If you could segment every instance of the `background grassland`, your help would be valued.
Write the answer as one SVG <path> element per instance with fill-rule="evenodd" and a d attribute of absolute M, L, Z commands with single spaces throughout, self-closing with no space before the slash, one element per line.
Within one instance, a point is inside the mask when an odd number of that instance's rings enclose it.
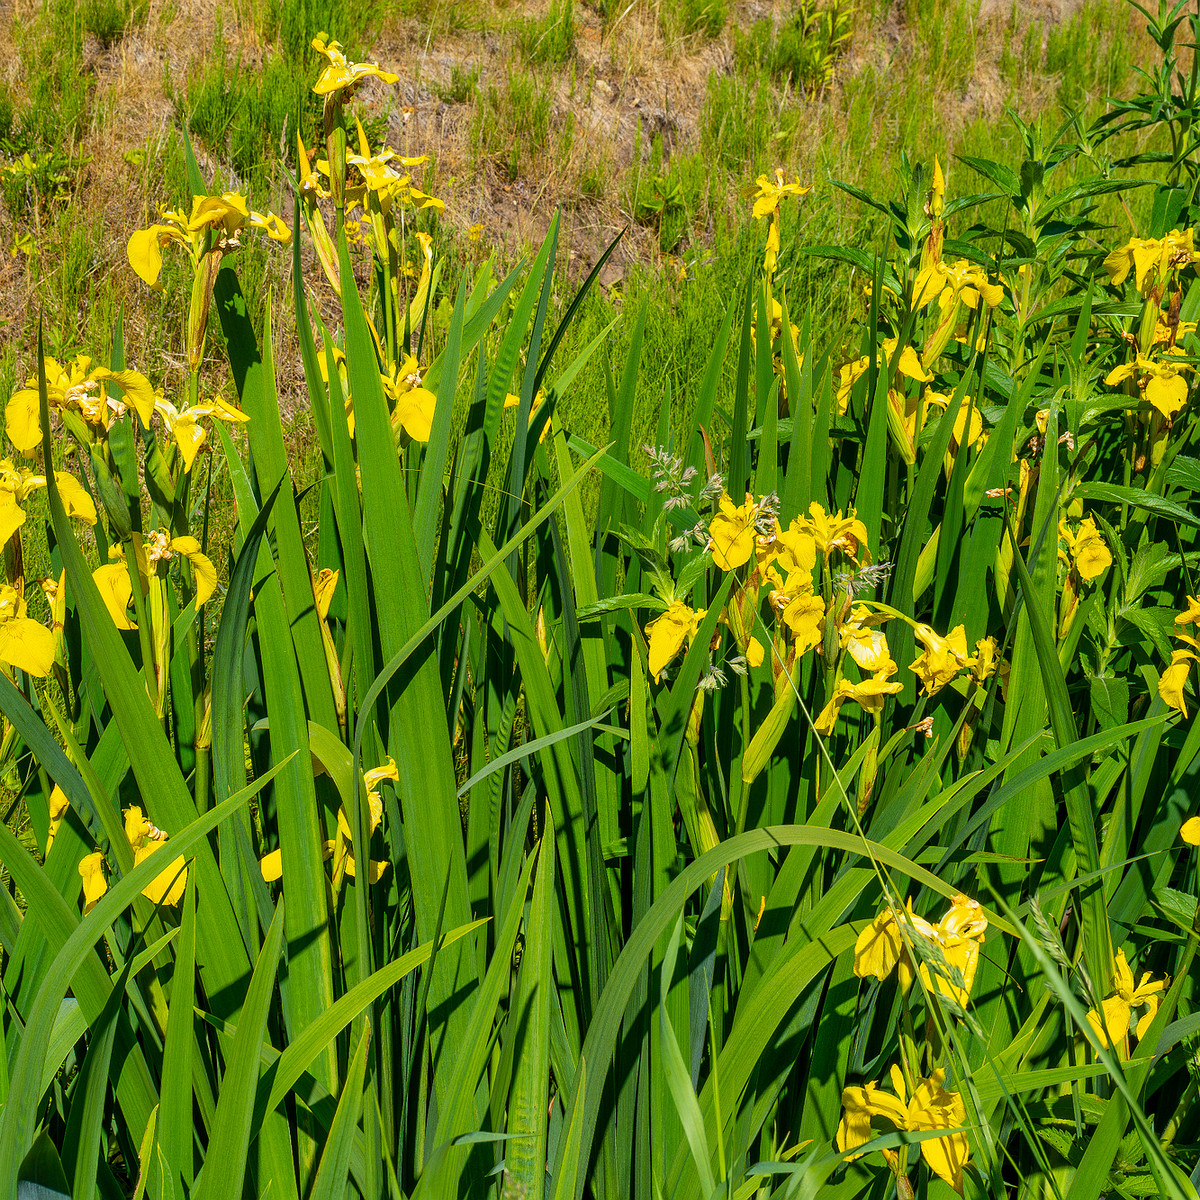
<path fill-rule="evenodd" d="M 16 4 L 7 34 L 7 75 L 0 90 L 0 151 L 18 168 L 4 173 L 0 234 L 0 391 L 24 380 L 34 322 L 44 313 L 51 354 L 108 353 L 95 339 L 123 313 L 128 358 L 171 394 L 185 377 L 175 313 L 188 278 L 182 265 L 168 262 L 161 294 L 148 293 L 128 267 L 123 248 L 130 231 L 187 198 L 178 131 L 186 120 L 206 172 L 288 217 L 297 123 L 315 125 L 313 33 L 323 30 L 401 74 L 397 89 L 364 89 L 360 109 L 370 134 L 405 152 L 430 155 L 423 186 L 447 202 L 436 229 L 440 252 L 460 261 L 496 252 L 502 269 L 542 239 L 554 210 L 562 209 L 561 278 L 577 283 L 618 233 L 623 235 L 563 352 L 580 348 L 626 307 L 650 306 L 633 444 L 652 436 L 664 398 L 685 409 L 731 290 L 757 253 L 762 231 L 749 222 L 740 189 L 757 174 L 781 165 L 815 186 L 802 208 L 785 214 L 783 269 L 790 293 L 809 296 L 818 345 L 845 336 L 862 294 L 845 269 L 791 254 L 793 244 L 877 242 L 883 230 L 867 211 L 828 182 L 842 178 L 879 195 L 890 193 L 899 151 L 948 163 L 959 153 L 1010 161 L 1020 141 L 1006 109 L 1056 122 L 1064 105 L 1094 116 L 1150 54 L 1139 15 L 1123 1 L 813 0 L 770 4 L 707 0 L 505 2 L 404 0 L 386 9 L 357 0 L 258 0 L 237 6 L 200 0 L 38 0 Z M 252 243 L 240 253 L 239 271 L 261 334 L 268 299 L 285 287 L 291 257 Z M 598 438 L 607 410 L 602 372 L 596 364 L 582 376 L 559 414 L 582 438 Z M 285 406 L 300 386 L 294 332 L 282 318 L 274 326 Z M 315 459 L 304 406 L 292 404 L 287 431 L 296 457 Z M 959 164 L 948 171 L 951 194 L 981 190 Z M 329 312 L 332 295 L 312 262 L 307 275 Z M 621 358 L 627 332 L 613 334 L 612 362 Z M 1119 224 L 1125 217 L 1115 202 L 1102 210 Z"/>

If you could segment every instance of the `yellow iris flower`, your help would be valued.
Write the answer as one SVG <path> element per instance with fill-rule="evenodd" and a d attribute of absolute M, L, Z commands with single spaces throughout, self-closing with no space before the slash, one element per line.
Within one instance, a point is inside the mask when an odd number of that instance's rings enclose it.
<path fill-rule="evenodd" d="M 148 424 L 154 409 L 155 393 L 149 381 L 138 372 L 130 370 L 112 371 L 103 367 L 92 367 L 90 357 L 80 356 L 62 365 L 48 355 L 43 360 L 49 406 L 77 411 L 86 423 L 101 434 L 106 433 L 115 417 L 125 414 L 125 404 L 108 395 L 105 385 L 109 381 L 123 389 L 126 401 L 134 407 L 144 424 Z M 29 454 L 41 447 L 42 439 L 38 377 L 29 376 L 26 388 L 15 392 L 6 405 L 6 433 L 13 445 L 23 454 Z"/>
<path fill-rule="evenodd" d="M 214 396 L 206 402 L 179 410 L 173 404 L 161 399 L 156 401 L 155 410 L 161 417 L 167 430 L 177 445 L 183 464 L 185 474 L 190 472 L 197 453 L 207 440 L 208 432 L 201 423 L 202 420 L 220 419 L 227 422 L 242 423 L 249 421 L 249 417 L 239 409 L 227 403 L 219 396 Z"/>
<path fill-rule="evenodd" d="M 801 655 L 821 643 L 824 635 L 825 603 L 822 596 L 814 592 L 811 580 L 806 573 L 802 572 L 795 588 L 790 577 L 784 591 L 772 592 L 771 599 L 779 612 L 780 619 L 790 631 L 794 639 L 795 654 Z"/>
<path fill-rule="evenodd" d="M 1182 840 L 1188 844 L 1195 846 L 1200 846 L 1200 817 L 1191 817 L 1182 824 L 1180 834 Z"/>
<path fill-rule="evenodd" d="M 1188 714 L 1185 696 L 1185 688 L 1188 681 L 1192 662 L 1200 662 L 1200 642 L 1193 638 L 1180 634 L 1174 635 L 1192 648 L 1181 648 L 1173 651 L 1170 665 L 1162 673 L 1157 688 L 1158 693 L 1165 703 L 1186 718 Z"/>
<path fill-rule="evenodd" d="M 980 443 L 984 430 L 983 421 L 976 404 L 972 403 L 971 396 L 964 396 L 961 401 L 952 435 L 952 448 L 954 452 L 965 446 L 975 446 Z M 926 420 L 931 409 L 938 408 L 945 412 L 951 401 L 950 396 L 927 389 L 925 394 Z"/>
<path fill-rule="evenodd" d="M 748 492 L 743 505 L 735 506 L 728 494 L 722 494 L 719 503 L 719 510 L 709 521 L 709 548 L 712 552 L 714 564 L 726 572 L 734 570 L 748 562 L 755 549 L 756 535 L 755 521 L 758 507 Z"/>
<path fill-rule="evenodd" d="M 334 857 L 333 876 L 335 888 L 343 875 L 357 879 L 352 833 L 343 808 L 339 807 L 337 819 L 338 839 L 324 842 L 322 846 L 323 860 Z M 378 786 L 384 779 L 398 781 L 398 772 L 393 760 L 388 756 L 385 765 L 367 770 L 363 775 L 370 816 L 370 824 L 367 833 L 368 843 L 381 823 L 383 808 Z M 283 877 L 282 852 L 278 849 L 269 853 L 260 860 L 260 870 L 265 882 L 274 882 Z M 385 861 L 369 860 L 368 880 L 372 885 L 380 880 L 390 864 Z"/>
<path fill-rule="evenodd" d="M 786 576 L 797 574 L 809 573 L 815 568 L 817 551 L 815 536 L 799 521 L 794 519 L 790 522 L 788 530 L 782 530 L 776 520 L 774 537 L 770 547 L 773 553 L 773 561 Z"/>
<path fill-rule="evenodd" d="M 835 1143 L 840 1151 L 851 1151 L 872 1139 L 872 1118 L 881 1118 L 898 1130 L 910 1132 L 959 1129 L 966 1121 L 965 1107 L 959 1094 L 947 1091 L 943 1086 L 944 1071 L 939 1069 L 918 1084 L 909 1099 L 902 1072 L 894 1064 L 889 1075 L 896 1095 L 885 1092 L 875 1083 L 844 1089 L 842 1094 L 843 1112 Z M 920 1152 L 930 1169 L 961 1195 L 963 1191 L 963 1173 L 969 1158 L 969 1144 L 965 1133 L 959 1132 L 920 1141 Z M 898 1158 L 893 1151 L 884 1151 L 892 1170 L 898 1170 Z M 850 1153 L 848 1159 L 859 1157 Z"/>
<path fill-rule="evenodd" d="M 273 240 L 290 246 L 291 232 L 281 218 L 270 212 L 265 215 L 249 209 L 244 197 L 238 193 L 228 192 L 218 196 L 193 196 L 191 216 L 178 211 L 163 210 L 161 222 L 133 233 L 127 244 L 127 258 L 137 275 L 154 290 L 161 290 L 162 248 L 173 243 L 183 246 L 197 268 L 209 244 L 208 237 L 211 232 L 215 238 L 214 249 L 220 252 L 236 248 L 238 233 L 245 228 L 261 228 Z"/>
<path fill-rule="evenodd" d="M 367 136 L 360 121 L 356 118 L 359 146 L 359 153 L 347 152 L 346 163 L 355 166 L 363 179 L 366 190 L 376 196 L 380 203 L 380 210 L 386 212 L 393 202 L 406 203 L 417 209 L 431 208 L 437 211 L 444 211 L 444 202 L 412 186 L 411 174 L 395 170 L 396 164 L 406 170 L 429 162 L 429 155 L 403 156 L 386 146 L 375 152 L 371 150 Z M 328 162 L 318 162 L 317 170 L 328 174 Z"/>
<path fill-rule="evenodd" d="M 978 640 L 976 644 L 976 651 L 971 663 L 971 671 L 972 677 L 976 684 L 981 685 L 987 681 L 996 671 L 998 664 L 997 652 L 998 648 L 995 639 L 989 636 Z"/>
<path fill-rule="evenodd" d="M 944 638 L 927 625 L 919 624 L 914 629 L 916 638 L 925 648 L 909 668 L 920 677 L 926 695 L 933 696 L 954 679 L 960 671 L 973 665 L 967 649 L 965 627 L 959 624 Z"/>
<path fill-rule="evenodd" d="M 845 415 L 853 386 L 862 375 L 866 373 L 871 364 L 871 356 L 865 355 L 839 368 L 839 384 L 836 396 L 839 414 Z M 933 375 L 925 370 L 915 349 L 911 346 L 905 346 L 900 355 L 897 367 L 898 373 L 919 382 L 926 383 L 933 381 Z M 897 337 L 880 341 L 881 366 L 890 364 L 895 354 L 898 342 Z"/>
<path fill-rule="evenodd" d="M 87 855 L 79 862 L 78 871 L 83 882 L 84 906 L 85 916 L 107 891 L 107 884 L 103 872 L 103 855 L 97 851 Z"/>
<path fill-rule="evenodd" d="M 978 902 L 962 894 L 952 897 L 950 907 L 936 926 L 914 914 L 910 899 L 902 915 L 903 931 L 894 910 L 890 906 L 881 911 L 859 935 L 854 951 L 854 971 L 859 978 L 872 977 L 883 981 L 897 968 L 902 989 L 907 992 L 913 982 L 914 968 L 906 939 L 916 947 L 920 961 L 919 971 L 926 990 L 953 1000 L 961 1009 L 966 1007 L 977 969 L 980 951 L 988 925 L 987 918 Z"/>
<path fill-rule="evenodd" d="M 764 268 L 769 275 L 774 273 L 780 247 L 780 203 L 789 195 L 798 199 L 811 191 L 811 187 L 803 187 L 796 176 L 788 183 L 783 169 L 777 169 L 773 183 L 765 174 L 759 176 L 749 194 L 754 201 L 752 212 L 753 218 L 757 220 L 766 219 L 768 224 L 767 240 L 764 256 Z"/>
<path fill-rule="evenodd" d="M 952 898 L 951 906 L 936 928 L 936 945 L 941 954 L 942 964 L 922 959 L 919 970 L 925 988 L 953 1001 L 962 1009 L 966 1008 L 977 969 L 981 949 L 988 923 L 979 902 L 959 893 Z"/>
<path fill-rule="evenodd" d="M 859 935 L 855 945 L 853 966 L 856 976 L 863 978 L 870 976 L 882 982 L 890 975 L 893 969 L 900 968 L 901 985 L 906 991 L 913 981 L 913 967 L 895 911 L 889 906 L 880 912 Z M 933 942 L 937 937 L 937 928 L 913 912 L 911 898 L 906 903 L 902 917 L 909 939 L 918 934 Z"/>
<path fill-rule="evenodd" d="M 57 784 L 53 787 L 48 804 L 49 825 L 46 846 L 46 854 L 48 855 L 63 820 L 69 807 L 69 803 L 65 794 Z"/>
<path fill-rule="evenodd" d="M 701 622 L 706 614 L 704 610 L 696 611 L 677 599 L 659 616 L 646 625 L 645 630 L 649 645 L 648 664 L 650 672 L 658 681 L 664 668 L 680 652 L 686 641 L 689 645 L 698 631 Z"/>
<path fill-rule="evenodd" d="M 903 684 L 889 680 L 897 671 L 896 665 L 889 657 L 871 677 L 856 684 L 843 678 L 836 685 L 834 691 L 814 724 L 815 731 L 824 736 L 830 736 L 833 732 L 842 706 L 848 699 L 857 702 L 865 711 L 874 715 L 881 712 L 887 696 L 898 694 L 903 690 Z"/>
<path fill-rule="evenodd" d="M 1194 369 L 1191 364 L 1169 358 L 1156 361 L 1138 353 L 1136 361 L 1116 366 L 1105 378 L 1105 383 L 1111 386 L 1128 379 L 1134 379 L 1145 399 L 1167 420 L 1171 420 L 1187 403 L 1189 390 L 1188 382 L 1183 373 Z"/>
<path fill-rule="evenodd" d="M 846 650 L 861 670 L 873 672 L 881 670 L 887 662 L 892 662 L 885 634 L 871 625 L 872 615 L 865 605 L 858 605 L 839 629 L 839 639 L 841 647 Z"/>
<path fill-rule="evenodd" d="M 49 674 L 55 661 L 55 640 L 52 631 L 26 616 L 27 609 L 22 587 L 18 579 L 18 586 L 0 585 L 0 661 L 41 679 Z"/>
<path fill-rule="evenodd" d="M 865 525 L 857 519 L 855 510 L 850 510 L 849 516 L 843 517 L 840 509 L 833 515 L 828 514 L 819 503 L 814 502 L 810 505 L 808 517 L 799 519 L 800 528 L 812 536 L 816 549 L 827 563 L 833 551 L 839 551 L 857 562 L 861 551 L 869 558 L 866 548 L 868 537 Z"/>
<path fill-rule="evenodd" d="M 1122 950 L 1118 950 L 1114 959 L 1114 992 L 1102 1002 L 1101 1013 L 1091 1009 L 1086 1017 L 1102 1040 L 1107 1033 L 1108 1041 L 1122 1053 L 1125 1048 L 1134 1009 L 1143 1009 L 1135 1028 L 1136 1036 L 1140 1040 L 1153 1021 L 1167 987 L 1168 978 L 1153 980 L 1149 972 L 1144 973 L 1137 985 Z"/>
<path fill-rule="evenodd" d="M 168 839 L 168 835 L 147 820 L 140 806 L 132 806 L 124 812 L 125 835 L 133 852 L 134 865 L 137 866 L 161 849 Z M 182 856 L 176 856 L 149 885 L 144 888 L 142 894 L 156 904 L 178 906 L 185 890 L 188 872 Z M 103 857 L 98 851 L 84 857 L 78 868 L 83 884 L 86 915 L 109 889 L 103 871 Z"/>
<path fill-rule="evenodd" d="M 0 459 L 0 546 L 6 544 L 24 523 L 27 515 L 22 506 L 31 493 L 46 486 L 46 478 L 42 475 L 18 468 L 8 459 Z M 55 478 L 67 515 L 84 521 L 91 526 L 96 524 L 97 510 L 91 497 L 75 477 L 66 472 L 55 472 Z"/>
<path fill-rule="evenodd" d="M 156 567 L 182 554 L 190 562 L 193 572 L 196 608 L 206 603 L 216 589 L 217 575 L 211 560 L 201 552 L 199 540 L 190 536 L 172 537 L 164 531 L 152 531 L 145 535 L 142 550 L 135 555 L 144 590 L 148 588 L 151 577 L 157 576 Z M 93 578 L 116 627 L 123 631 L 137 628 L 127 611 L 132 601 L 132 583 L 121 547 L 112 547 L 109 555 L 119 560 L 105 564 L 93 571 Z"/>
<path fill-rule="evenodd" d="M 1143 239 L 1133 238 L 1123 246 L 1111 252 L 1105 259 L 1103 264 L 1115 286 L 1122 285 L 1132 269 L 1134 273 L 1136 287 L 1143 296 L 1161 284 L 1171 270 L 1195 264 L 1200 258 L 1193 245 L 1193 234 L 1190 229 L 1184 232 L 1174 230 L 1162 239 Z"/>
<path fill-rule="evenodd" d="M 964 259 L 960 259 L 950 265 L 937 260 L 920 271 L 915 281 L 913 307 L 921 310 L 949 291 L 952 298 L 962 301 L 968 308 L 976 309 L 981 299 L 989 308 L 994 308 L 1003 301 L 1004 289 L 1002 285 L 990 282 L 983 268 Z"/>
<path fill-rule="evenodd" d="M 1106 541 L 1097 528 L 1092 516 L 1082 520 L 1077 531 L 1073 534 L 1064 521 L 1059 523 L 1059 538 L 1067 544 L 1070 564 L 1082 580 L 1091 582 L 1112 565 L 1112 557 Z"/>
<path fill-rule="evenodd" d="M 1200 599 L 1188 595 L 1187 600 L 1187 607 L 1175 617 L 1174 625 L 1184 625 L 1200 623 Z"/>
<path fill-rule="evenodd" d="M 544 390 L 540 389 L 531 402 L 529 417 L 529 422 L 531 426 L 545 399 Z M 520 407 L 521 400 L 520 396 L 507 392 L 504 404 L 505 409 Z M 553 418 L 543 424 L 539 438 L 539 444 L 543 443 L 553 424 Z"/>
<path fill-rule="evenodd" d="M 316 95 L 329 96 L 349 88 L 369 77 L 375 77 L 387 84 L 395 84 L 400 76 L 383 70 L 375 63 L 355 63 L 348 61 L 339 42 L 328 40 L 323 35 L 314 38 L 311 44 L 316 51 L 325 57 L 328 61 L 312 90 Z"/>

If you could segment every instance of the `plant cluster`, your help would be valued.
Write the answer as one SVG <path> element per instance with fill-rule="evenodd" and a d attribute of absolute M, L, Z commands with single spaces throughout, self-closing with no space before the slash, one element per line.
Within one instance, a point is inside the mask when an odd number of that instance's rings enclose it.
<path fill-rule="evenodd" d="M 753 269 L 733 282 L 681 421 L 668 393 L 640 455 L 633 431 L 650 315 L 630 312 L 624 361 L 609 361 L 610 322 L 568 356 L 562 347 L 613 247 L 552 320 L 558 219 L 534 259 L 499 278 L 490 257 L 452 278 L 440 245 L 441 202 L 353 107 L 363 81 L 390 87 L 398 76 L 320 35 L 313 121 L 298 131 L 291 219 L 208 184 L 183 137 L 190 202 L 129 233 L 125 256 L 140 286 L 163 288 L 168 263 L 189 281 L 171 292 L 187 373 L 177 394 L 125 361 L 119 325 L 108 362 L 37 353 L 27 382 L 8 399 L 0 487 L 0 774 L 28 837 L 1 825 L 0 1197 L 548 1197 L 552 1200 L 844 1196 L 1194 1197 L 1200 1122 L 1196 1068 L 1200 726 L 1193 717 L 1200 635 L 1196 350 L 1200 297 L 1188 167 L 1164 179 L 1102 156 L 1107 124 L 1019 125 L 1023 161 L 903 159 L 895 197 L 837 183 L 878 216 L 878 245 L 791 246 L 783 230 L 812 188 L 780 168 L 744 190 Z M 283 434 L 270 306 L 257 332 L 238 276 L 248 245 L 292 260 L 291 307 L 321 469 L 310 536 Z M 798 260 L 848 262 L 856 271 L 856 354 L 820 344 L 784 267 Z M 591 445 L 563 416 L 562 403 L 589 368 L 602 373 L 608 418 L 604 445 Z M 1146 221 L 1122 233 L 1099 220 L 1099 199 L 1149 193 Z M 228 473 L 237 523 L 230 539 L 213 536 L 214 473 Z M 662 223 L 677 205 L 667 182 L 647 189 L 643 215 Z M 229 378 L 214 388 L 202 369 L 218 326 Z M 319 301 L 300 269 L 307 249 L 330 288 Z M 1095 168 L 1059 187 L 1065 162 Z"/>

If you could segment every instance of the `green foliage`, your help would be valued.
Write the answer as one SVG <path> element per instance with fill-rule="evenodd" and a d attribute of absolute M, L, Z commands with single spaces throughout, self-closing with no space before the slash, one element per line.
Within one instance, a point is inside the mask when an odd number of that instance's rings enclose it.
<path fill-rule="evenodd" d="M 0 1200 L 40 1191 L 62 1196 L 589 1200 L 929 1196 L 1193 1197 L 1200 1126 L 1194 1060 L 1200 879 L 1193 837 L 1200 755 L 1196 700 L 1200 494 L 1194 159 L 1120 158 L 1110 127 L 1167 140 L 1191 127 L 1189 86 L 1127 97 L 1110 120 L 1012 121 L 1001 151 L 962 154 L 950 175 L 914 146 L 884 190 L 868 171 L 833 185 L 871 216 L 849 237 L 767 165 L 774 87 L 762 62 L 753 93 L 712 87 L 700 151 L 668 157 L 662 139 L 637 145 L 629 209 L 677 250 L 697 223 L 713 222 L 719 262 L 692 246 L 670 272 L 620 298 L 596 288 L 613 247 L 578 284 L 561 276 L 558 216 L 537 252 L 501 278 L 492 259 L 455 271 L 425 194 L 391 179 L 363 192 L 354 243 L 315 187 L 297 196 L 288 248 L 227 203 L 210 231 L 167 223 L 159 344 L 193 364 L 183 389 L 156 396 L 157 364 L 132 363 L 94 267 L 101 226 L 57 228 L 36 293 L 64 338 L 27 347 L 36 383 L 8 406 L 6 580 L 0 595 L 0 771 L 23 834 L 1 824 Z M 552 121 L 548 87 L 531 71 L 486 89 L 478 146 L 524 171 L 570 155 L 576 130 Z M 185 133 L 144 147 L 129 165 L 216 207 Z M 295 326 L 301 407 L 316 441 L 313 479 L 287 439 L 278 333 L 284 311 Z M 735 228 L 714 219 L 712 164 L 728 137 L 747 185 Z M 224 410 L 199 385 L 205 355 L 227 362 Z M 1105 226 L 1103 204 L 1146 215 L 1135 242 Z M 197 108 L 214 139 L 231 138 L 214 90 Z M 310 254 L 333 292 L 308 287 Z"/>
<path fill-rule="evenodd" d="M 545 155 L 550 143 L 552 100 L 550 90 L 540 81 L 536 72 L 530 73 L 517 69 L 508 72 L 502 85 L 490 84 L 481 92 L 472 130 L 472 139 L 478 153 L 489 158 L 501 154 L 510 178 L 515 178 L 524 170 L 535 169 L 540 156 Z"/>
<path fill-rule="evenodd" d="M 84 0 L 78 9 L 84 30 L 93 34 L 103 43 L 108 44 L 123 36 L 132 26 L 144 24 L 149 8 L 149 0 Z"/>
<path fill-rule="evenodd" d="M 479 89 L 480 70 L 477 64 L 465 65 L 456 61 L 452 65 L 449 83 L 438 87 L 438 94 L 443 101 L 458 104 L 470 102 L 477 96 Z"/>
<path fill-rule="evenodd" d="M 310 67 L 313 56 L 311 44 L 314 37 L 323 34 L 340 42 L 351 60 L 358 59 L 372 38 L 374 21 L 377 17 L 377 10 L 365 0 L 267 0 L 261 11 L 262 36 L 290 63 Z"/>
<path fill-rule="evenodd" d="M 311 66 L 281 55 L 270 55 L 261 66 L 245 66 L 240 59 L 228 64 L 219 35 L 218 49 L 196 76 L 189 80 L 185 90 L 175 94 L 175 107 L 187 116 L 188 128 L 206 144 L 217 150 L 246 184 L 256 188 L 267 183 L 273 161 L 295 162 L 294 135 L 300 121 L 309 127 L 320 111 L 319 100 L 311 94 Z"/>
<path fill-rule="evenodd" d="M 14 31 L 22 56 L 29 62 L 37 64 L 37 70 L 31 70 L 15 100 L 9 135 L 12 147 L 17 154 L 40 148 L 63 152 L 75 144 L 83 132 L 95 79 L 83 69 L 82 26 L 73 4 L 55 0 L 35 12 L 30 20 L 16 23 Z"/>
<path fill-rule="evenodd" d="M 516 26 L 516 41 L 520 54 L 528 63 L 564 63 L 573 57 L 575 52 L 575 31 L 574 0 L 553 0 L 545 14 L 537 18 L 523 18 Z"/>
<path fill-rule="evenodd" d="M 815 7 L 803 3 L 777 26 L 771 18 L 759 18 L 745 31 L 735 28 L 733 46 L 735 60 L 743 71 L 762 68 L 807 96 L 819 95 L 829 86 L 838 60 L 845 51 L 854 26 L 855 9 L 853 3 L 837 3 Z"/>
<path fill-rule="evenodd" d="M 697 35 L 707 38 L 717 38 L 724 32 L 728 18 L 727 0 L 672 0 L 660 6 L 659 13 L 665 34 L 670 38 Z"/>

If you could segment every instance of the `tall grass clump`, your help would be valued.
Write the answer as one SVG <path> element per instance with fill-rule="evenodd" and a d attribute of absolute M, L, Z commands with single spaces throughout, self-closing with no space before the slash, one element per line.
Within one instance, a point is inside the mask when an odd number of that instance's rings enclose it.
<path fill-rule="evenodd" d="M 593 288 L 614 247 L 574 291 L 556 273 L 558 218 L 538 251 L 502 276 L 490 257 L 451 278 L 438 241 L 440 202 L 357 120 L 348 89 L 365 77 L 396 78 L 319 37 L 321 122 L 302 131 L 292 211 L 281 216 L 210 184 L 182 139 L 191 203 L 128 235 L 128 267 L 149 287 L 182 270 L 172 344 L 187 373 L 169 394 L 125 355 L 122 325 L 88 331 L 112 352 L 58 361 L 38 337 L 27 383 L 8 400 L 0 488 L 5 581 L 0 590 L 1 972 L 0 1197 L 324 1197 L 579 1200 L 846 1197 L 1196 1198 L 1200 1125 L 1196 1082 L 1200 592 L 1197 161 L 1186 139 L 1194 86 L 1126 96 L 1100 123 L 1017 124 L 1021 159 L 940 161 L 903 156 L 895 194 L 836 184 L 878 217 L 876 244 L 807 244 L 792 235 L 809 187 L 780 168 L 747 185 L 738 258 L 694 371 L 663 369 L 665 307 L 604 308 Z M 273 332 L 280 304 L 293 314 L 320 472 L 303 491 L 284 436 Z M 817 340 L 803 281 L 828 262 L 855 269 L 853 352 Z M 241 285 L 248 249 L 291 258 L 291 287 L 254 325 Z M 1168 65 L 1200 19 L 1165 12 L 1151 27 Z M 571 407 L 585 373 L 601 378 L 601 415 Z M 1106 197 L 1146 217 L 1119 230 L 1097 220 Z M 634 426 L 642 389 L 660 391 L 650 431 Z M 1148 133 L 1135 157 L 1116 158 L 1117 133 Z M 216 346 L 230 367 L 223 387 L 201 370 Z"/>

